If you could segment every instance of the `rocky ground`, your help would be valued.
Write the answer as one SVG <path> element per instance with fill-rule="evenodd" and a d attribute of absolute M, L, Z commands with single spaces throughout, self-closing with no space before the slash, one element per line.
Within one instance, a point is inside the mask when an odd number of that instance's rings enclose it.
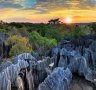
<path fill-rule="evenodd" d="M 96 86 L 92 83 L 84 79 L 86 78 L 82 77 L 81 77 L 77 75 L 73 75 L 73 78 L 70 86 L 70 90 L 96 90 Z"/>

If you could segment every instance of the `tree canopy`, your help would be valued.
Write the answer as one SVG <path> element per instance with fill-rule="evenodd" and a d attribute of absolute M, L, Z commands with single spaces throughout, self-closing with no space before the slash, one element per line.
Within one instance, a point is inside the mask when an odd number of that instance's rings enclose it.
<path fill-rule="evenodd" d="M 37 44 L 41 46 L 46 46 L 51 47 L 57 45 L 57 43 L 56 39 L 49 39 L 46 37 L 42 37 L 38 32 L 34 31 L 30 34 L 29 38 L 33 45 L 35 46 Z"/>
<path fill-rule="evenodd" d="M 10 45 L 12 46 L 10 50 L 10 56 L 14 56 L 14 55 L 26 52 L 27 53 L 31 53 L 32 51 L 32 47 L 29 42 L 28 38 L 17 35 L 12 35 L 14 36 L 10 36 L 7 40 L 6 42 Z"/>

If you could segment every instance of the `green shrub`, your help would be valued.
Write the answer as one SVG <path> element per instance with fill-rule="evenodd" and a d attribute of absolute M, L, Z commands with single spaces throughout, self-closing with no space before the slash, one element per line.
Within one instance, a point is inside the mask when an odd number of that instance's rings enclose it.
<path fill-rule="evenodd" d="M 46 37 L 42 37 L 38 32 L 34 31 L 30 34 L 29 38 L 32 44 L 32 45 L 36 46 L 37 44 L 41 46 L 45 46 L 50 47 L 57 45 L 57 43 L 56 39 L 49 39 Z"/>
<path fill-rule="evenodd" d="M 33 52 L 32 51 L 32 48 L 29 42 L 28 38 L 17 35 L 12 35 L 14 36 L 10 36 L 7 40 L 6 42 L 13 47 L 11 48 L 9 54 L 10 52 L 10 56 L 12 56 L 22 53 L 26 53 L 24 52 L 29 53 Z"/>
<path fill-rule="evenodd" d="M 31 48 L 26 46 L 22 43 L 18 43 L 14 45 L 13 45 L 11 49 L 10 48 L 10 52 L 9 55 L 12 56 L 13 56 L 24 53 L 31 53 L 32 51 L 32 49 L 29 49 Z"/>
<path fill-rule="evenodd" d="M 0 33 L 6 32 L 6 30 L 4 29 L 0 29 Z"/>
<path fill-rule="evenodd" d="M 86 31 L 85 27 L 80 26 L 78 25 L 79 26 L 75 25 L 73 26 L 72 26 L 69 32 L 65 32 L 64 35 L 65 39 L 67 37 L 76 37 L 74 38 L 80 37 L 86 35 Z"/>

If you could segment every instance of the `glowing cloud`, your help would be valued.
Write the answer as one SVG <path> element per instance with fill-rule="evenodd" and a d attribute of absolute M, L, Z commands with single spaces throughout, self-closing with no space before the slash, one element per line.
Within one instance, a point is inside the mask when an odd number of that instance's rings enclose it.
<path fill-rule="evenodd" d="M 68 23 L 70 21 L 71 23 L 70 19 L 67 18 L 66 17 L 72 17 L 72 22 L 89 22 L 96 21 L 96 0 L 0 0 L 0 19 L 2 19 L 2 20 L 10 22 L 14 21 L 23 22 L 21 21 L 29 22 L 27 21 L 32 22 L 46 22 L 50 19 L 55 18 L 59 18 L 63 19 L 65 18 L 67 19 Z"/>

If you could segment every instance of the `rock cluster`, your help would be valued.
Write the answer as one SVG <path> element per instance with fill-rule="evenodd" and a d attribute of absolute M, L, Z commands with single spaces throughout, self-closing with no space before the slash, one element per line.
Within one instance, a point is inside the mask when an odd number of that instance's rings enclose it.
<path fill-rule="evenodd" d="M 24 68 L 28 67 L 28 63 L 25 61 L 20 61 L 16 64 L 11 64 L 10 66 L 3 70 L 2 71 L 0 74 L 0 90 L 11 90 L 11 85 L 15 80 L 16 78 L 19 74 L 21 69 Z"/>
<path fill-rule="evenodd" d="M 54 47 L 50 52 L 49 56 L 45 57 L 41 60 L 38 60 L 30 54 L 28 53 L 24 53 L 19 55 L 14 58 L 13 62 L 7 61 L 6 63 L 2 63 L 0 66 L 0 90 L 69 90 L 70 84 L 72 79 L 72 75 L 73 73 L 77 73 L 80 76 L 84 76 L 86 80 L 90 81 L 95 83 L 96 79 L 96 47 L 96 38 L 94 37 L 85 37 L 76 39 L 75 38 L 71 39 L 66 39 L 60 42 L 58 46 Z"/>
<path fill-rule="evenodd" d="M 52 56 L 57 55 L 57 66 L 60 67 L 68 68 L 70 69 L 72 73 L 76 73 L 80 75 L 80 76 L 84 76 L 86 80 L 88 80 L 92 82 L 94 82 L 94 81 L 96 77 L 96 40 L 95 42 L 96 38 L 92 39 L 91 40 L 91 36 L 90 38 L 78 39 L 73 39 L 63 40 L 57 47 L 53 48 L 52 53 L 51 57 Z"/>

